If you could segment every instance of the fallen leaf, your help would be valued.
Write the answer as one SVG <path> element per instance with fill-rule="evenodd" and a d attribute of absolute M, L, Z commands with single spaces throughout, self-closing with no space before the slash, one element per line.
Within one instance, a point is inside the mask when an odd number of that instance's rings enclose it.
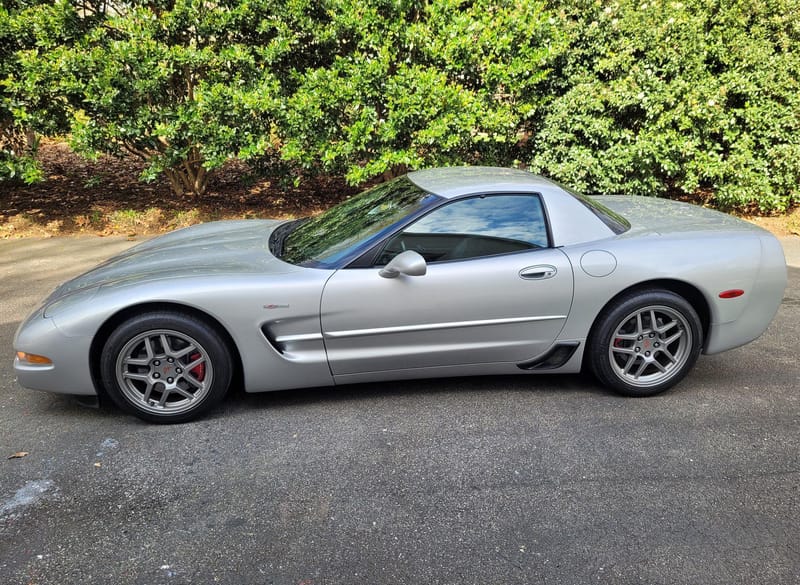
<path fill-rule="evenodd" d="M 7 459 L 14 459 L 26 457 L 29 453 L 24 451 L 19 451 L 9 456 Z"/>
<path fill-rule="evenodd" d="M 94 467 L 99 468 L 101 467 L 101 463 L 99 462 L 95 462 L 94 465 Z"/>

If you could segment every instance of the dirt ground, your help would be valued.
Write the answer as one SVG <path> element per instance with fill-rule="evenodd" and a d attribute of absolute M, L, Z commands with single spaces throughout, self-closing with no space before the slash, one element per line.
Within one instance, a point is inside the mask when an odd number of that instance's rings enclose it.
<path fill-rule="evenodd" d="M 73 153 L 64 142 L 49 140 L 42 143 L 38 154 L 46 180 L 34 185 L 16 185 L 0 184 L 0 238 L 41 237 L 64 235 L 144 235 L 155 234 L 206 221 L 237 218 L 279 218 L 302 217 L 325 209 L 361 189 L 349 186 L 340 179 L 319 179 L 306 181 L 297 187 L 258 177 L 243 163 L 231 162 L 214 175 L 205 196 L 173 196 L 165 179 L 149 184 L 138 181 L 144 164 L 132 158 L 101 157 L 96 161 L 88 161 Z M 785 216 L 745 218 L 779 235 L 800 234 L 800 207 Z"/>
<path fill-rule="evenodd" d="M 0 238 L 69 235 L 145 235 L 159 233 L 205 221 L 238 218 L 286 218 L 306 216 L 325 209 L 359 190 L 338 179 L 309 180 L 297 187 L 258 177 L 243 163 L 232 161 L 214 175 L 205 194 L 201 197 L 172 195 L 167 180 L 145 183 L 138 180 L 144 165 L 134 158 L 101 157 L 96 161 L 88 161 L 73 153 L 65 142 L 43 141 L 38 154 L 44 171 L 45 181 L 32 185 L 12 185 L 0 183 Z"/>
<path fill-rule="evenodd" d="M 779 236 L 786 236 L 793 235 L 800 236 L 800 208 L 795 208 L 791 213 L 781 216 L 768 216 L 764 217 L 758 216 L 745 216 L 744 218 L 770 231 Z"/>

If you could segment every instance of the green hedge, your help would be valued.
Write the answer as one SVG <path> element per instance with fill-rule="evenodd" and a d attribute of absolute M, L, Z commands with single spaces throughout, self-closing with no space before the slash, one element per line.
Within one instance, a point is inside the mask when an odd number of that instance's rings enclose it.
<path fill-rule="evenodd" d="M 572 44 L 551 79 L 554 98 L 537 133 L 537 149 L 530 158 L 532 168 L 582 189 L 628 193 L 704 195 L 721 208 L 744 208 L 756 206 L 763 211 L 783 210 L 800 200 L 800 5 L 796 0 L 686 0 L 682 1 L 622 0 L 611 4 L 596 2 L 561 2 L 555 8 Z"/>
<path fill-rule="evenodd" d="M 532 129 L 535 118 L 548 98 L 543 83 L 566 40 L 542 2 L 499 2 L 490 0 L 421 2 L 342 0 L 329 3 L 332 21 L 326 28 L 336 38 L 333 62 L 299 72 L 300 84 L 288 95 L 287 108 L 281 127 L 285 141 L 283 156 L 309 169 L 346 173 L 349 181 L 358 183 L 379 175 L 393 175 L 405 170 L 427 166 L 470 163 L 509 165 L 518 159 L 520 137 Z"/>
<path fill-rule="evenodd" d="M 800 201 L 800 87 L 800 0 L 676 1 L 647 0 L 522 2 L 509 0 L 238 0 L 76 1 L 7 1 L 0 12 L 0 128 L 12 133 L 32 129 L 44 134 L 71 133 L 74 148 L 88 155 L 131 152 L 147 161 L 146 180 L 165 173 L 176 192 L 202 193 L 209 173 L 229 159 L 279 160 L 299 174 L 342 173 L 354 184 L 424 166 L 468 163 L 523 166 L 587 191 L 701 197 L 719 207 L 781 211 Z M 17 151 L 0 153 L 0 179 L 4 161 L 22 162 Z"/>

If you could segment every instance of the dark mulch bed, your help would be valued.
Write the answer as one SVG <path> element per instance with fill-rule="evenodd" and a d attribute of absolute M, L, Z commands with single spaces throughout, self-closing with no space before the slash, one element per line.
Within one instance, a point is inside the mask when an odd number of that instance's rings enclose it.
<path fill-rule="evenodd" d="M 166 180 L 143 184 L 139 179 L 144 165 L 138 159 L 103 156 L 93 162 L 74 154 L 64 142 L 46 141 L 40 146 L 38 156 L 45 174 L 45 181 L 32 185 L 0 184 L 0 237 L 16 237 L 77 234 L 156 233 L 197 222 L 228 218 L 302 217 L 325 209 L 357 191 L 338 178 L 309 179 L 296 188 L 290 182 L 256 176 L 244 162 L 232 161 L 213 175 L 206 193 L 202 197 L 173 195 Z"/>

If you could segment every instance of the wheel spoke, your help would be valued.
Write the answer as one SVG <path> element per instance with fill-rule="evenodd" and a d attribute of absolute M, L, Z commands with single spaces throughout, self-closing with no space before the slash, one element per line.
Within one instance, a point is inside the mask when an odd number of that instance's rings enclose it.
<path fill-rule="evenodd" d="M 623 373 L 624 375 L 628 375 L 632 366 L 636 361 L 638 356 L 634 355 L 630 355 L 623 369 Z"/>
<path fill-rule="evenodd" d="M 128 365 L 139 366 L 149 366 L 151 360 L 147 358 L 136 358 L 128 357 L 124 359 L 124 364 Z"/>
<path fill-rule="evenodd" d="M 123 377 L 128 379 L 149 382 L 150 378 L 148 374 L 141 374 L 130 372 L 124 372 Z"/>
<path fill-rule="evenodd" d="M 671 364 L 676 362 L 675 356 L 667 349 L 663 347 L 660 351 L 660 353 L 666 356 L 669 360 Z"/>
<path fill-rule="evenodd" d="M 145 338 L 144 336 L 144 341 L 145 349 L 148 360 L 153 358 L 155 355 L 150 338 L 146 336 Z"/>
<path fill-rule="evenodd" d="M 160 334 L 159 338 L 161 343 L 163 354 L 171 357 L 172 353 L 167 336 L 164 334 Z"/>
<path fill-rule="evenodd" d="M 181 395 L 190 400 L 194 399 L 194 395 L 189 392 L 186 390 L 176 386 L 174 389 L 175 392 Z"/>
<path fill-rule="evenodd" d="M 675 334 L 670 337 L 663 342 L 665 346 L 668 346 L 678 339 L 684 334 L 683 330 L 678 330 Z"/>
<path fill-rule="evenodd" d="M 194 351 L 198 348 L 193 344 L 190 344 L 184 348 L 180 350 L 175 351 L 172 355 L 176 360 L 181 358 Z"/>
<path fill-rule="evenodd" d="M 617 347 L 613 347 L 612 350 L 615 353 L 624 354 L 628 355 L 629 354 L 635 354 L 635 351 L 631 348 Z"/>
<path fill-rule="evenodd" d="M 637 332 L 638 334 L 642 334 L 644 331 L 642 319 L 642 314 L 643 313 L 639 312 L 636 314 Z"/>
<path fill-rule="evenodd" d="M 678 325 L 677 321 L 671 320 L 670 321 L 666 323 L 660 327 L 656 330 L 658 333 L 662 335 L 677 325 Z"/>
<path fill-rule="evenodd" d="M 153 383 L 148 382 L 147 386 L 142 399 L 145 403 L 148 403 L 150 399 L 151 394 L 154 387 Z"/>
<path fill-rule="evenodd" d="M 638 379 L 642 374 L 645 370 L 648 364 L 648 362 L 647 361 L 643 359 L 639 367 L 635 373 L 633 374 L 634 378 Z"/>
<path fill-rule="evenodd" d="M 203 387 L 204 383 L 195 378 L 194 375 L 186 371 L 183 376 L 185 380 L 199 389 Z"/>
<path fill-rule="evenodd" d="M 197 359 L 184 366 L 184 370 L 191 370 L 204 363 L 205 362 L 205 358 L 201 357 Z"/>

